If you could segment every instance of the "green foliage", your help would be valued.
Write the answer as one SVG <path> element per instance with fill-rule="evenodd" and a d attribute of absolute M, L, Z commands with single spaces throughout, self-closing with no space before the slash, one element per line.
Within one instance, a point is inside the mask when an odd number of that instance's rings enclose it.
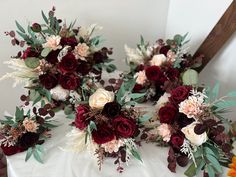
<path fill-rule="evenodd" d="M 19 108 L 20 107 L 16 107 L 15 117 L 16 121 L 16 122 L 20 121 L 24 119 L 24 110 Z"/>
<path fill-rule="evenodd" d="M 106 69 L 107 72 L 109 73 L 113 72 L 117 69 L 115 65 L 114 64 L 110 64 L 108 65 L 104 65 Z"/>
<path fill-rule="evenodd" d="M 198 73 L 194 70 L 192 69 L 188 69 L 188 70 L 184 72 L 182 78 L 184 85 L 189 85 L 196 86 L 198 83 Z"/>
<path fill-rule="evenodd" d="M 64 110 L 65 115 L 69 115 L 73 113 L 73 109 L 71 105 L 69 105 L 65 107 Z"/>
<path fill-rule="evenodd" d="M 53 49 L 49 48 L 44 48 L 41 53 L 42 58 L 43 57 L 46 57 L 51 51 Z"/>
<path fill-rule="evenodd" d="M 25 31 L 23 27 L 16 21 L 15 22 L 17 27 L 19 31 L 22 31 L 20 32 L 25 33 Z"/>
<path fill-rule="evenodd" d="M 46 24 L 50 23 L 49 22 L 48 19 L 43 11 L 41 11 L 42 16 Z"/>
<path fill-rule="evenodd" d="M 25 162 L 29 160 L 29 159 L 32 155 L 33 154 L 33 150 L 31 146 L 30 148 L 28 148 L 25 159 Z"/>
<path fill-rule="evenodd" d="M 75 114 L 73 113 L 68 115 L 65 117 L 72 120 L 76 119 L 75 118 Z"/>
<path fill-rule="evenodd" d="M 38 67 L 40 64 L 40 59 L 39 59 L 35 57 L 29 57 L 25 59 L 25 65 L 30 68 L 34 69 Z"/>
<path fill-rule="evenodd" d="M 140 155 L 135 149 L 131 149 L 131 152 L 134 158 L 135 158 L 141 162 L 143 162 Z"/>
<path fill-rule="evenodd" d="M 36 145 L 33 149 L 33 155 L 35 159 L 39 162 L 43 164 L 42 156 L 43 154 L 42 150 L 40 146 L 41 145 Z"/>
<path fill-rule="evenodd" d="M 144 114 L 146 115 L 144 115 L 140 117 L 139 116 L 138 122 L 142 124 L 146 122 L 152 118 L 152 115 Z"/>

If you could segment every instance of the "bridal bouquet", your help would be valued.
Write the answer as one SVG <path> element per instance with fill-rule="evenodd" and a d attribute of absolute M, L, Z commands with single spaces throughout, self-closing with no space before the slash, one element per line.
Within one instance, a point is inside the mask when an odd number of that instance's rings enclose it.
<path fill-rule="evenodd" d="M 144 95 L 142 94 L 126 94 L 130 93 L 135 83 L 135 79 L 131 82 L 122 84 L 121 88 L 115 92 L 111 92 L 101 88 L 98 89 L 90 96 L 88 104 L 82 104 L 77 107 L 75 115 L 74 128 L 67 136 L 68 138 L 67 149 L 70 150 L 79 152 L 86 149 L 91 151 L 98 159 L 99 170 L 100 169 L 105 157 L 111 157 L 116 158 L 114 163 L 118 165 L 117 171 L 122 172 L 123 170 L 122 163 L 128 163 L 130 156 L 132 156 L 141 161 L 142 161 L 138 151 L 138 147 L 139 143 L 138 136 L 143 123 L 150 117 L 139 112 L 132 106 L 135 104 L 135 100 Z"/>
<path fill-rule="evenodd" d="M 153 45 L 148 44 L 150 43 L 145 43 L 144 39 L 141 36 L 141 42 L 138 44 L 136 49 L 132 49 L 127 46 L 125 46 L 127 57 L 127 63 L 130 67 L 130 71 L 124 74 L 124 79 L 128 80 L 131 79 L 136 78 L 136 84 L 134 88 L 133 92 L 140 93 L 146 93 L 146 99 L 142 101 L 150 100 L 155 101 L 166 91 L 168 91 L 180 85 L 196 85 L 198 81 L 198 74 L 193 68 L 201 67 L 202 56 L 194 58 L 186 51 L 185 44 L 189 42 L 186 40 L 187 34 L 183 36 L 179 35 L 175 35 L 173 39 L 168 39 L 165 43 L 163 40 L 159 40 Z"/>
<path fill-rule="evenodd" d="M 16 111 L 14 116 L 5 116 L 5 120 L 0 120 L 1 124 L 0 129 L 0 146 L 3 150 L 4 154 L 9 156 L 20 152 L 27 151 L 25 162 L 33 155 L 35 159 L 41 163 L 43 163 L 42 156 L 44 153 L 42 145 L 46 139 L 50 138 L 50 129 L 56 127 L 52 118 L 54 113 L 50 104 L 46 104 L 42 103 L 42 108 L 37 109 L 35 106 L 33 109 L 26 112 L 22 109 L 16 106 Z"/>
<path fill-rule="evenodd" d="M 42 10 L 42 15 L 44 22 L 43 24 L 36 23 L 30 24 L 27 28 L 23 28 L 16 20 L 17 32 L 12 31 L 5 33 L 12 38 L 11 44 L 22 47 L 27 46 L 23 52 L 20 52 L 10 60 L 5 63 L 11 68 L 15 70 L 13 73 L 8 73 L 1 79 L 8 78 L 13 78 L 15 81 L 15 85 L 19 83 L 23 83 L 25 88 L 29 89 L 29 95 L 24 95 L 23 100 L 27 103 L 32 100 L 34 105 L 41 100 L 46 99 L 56 107 L 60 107 L 70 106 L 66 109 L 73 109 L 73 105 L 77 102 L 87 100 L 91 90 L 97 87 L 96 86 L 95 82 L 100 82 L 103 67 L 107 72 L 111 72 L 115 70 L 115 65 L 108 63 L 112 61 L 109 57 L 113 50 L 105 47 L 101 48 L 99 46 L 102 40 L 100 36 L 94 36 L 93 34 L 102 28 L 96 25 L 92 25 L 89 27 L 76 27 L 75 22 L 68 25 L 60 19 L 55 16 L 55 7 L 46 15 Z M 21 36 L 22 40 L 18 39 L 16 35 Z"/>
<path fill-rule="evenodd" d="M 184 174 L 189 177 L 195 176 L 202 170 L 210 177 L 214 177 L 222 173 L 222 166 L 228 167 L 228 165 L 231 161 L 232 155 L 232 136 L 230 136 L 231 126 L 231 122 L 224 118 L 223 114 L 227 112 L 227 108 L 236 105 L 236 102 L 230 98 L 235 97 L 236 93 L 234 92 L 228 93 L 227 96 L 217 99 L 219 88 L 219 84 L 217 84 L 211 91 L 208 89 L 199 89 L 188 86 L 179 86 L 171 91 L 170 93 L 165 93 L 158 101 L 156 105 L 157 118 L 158 118 L 161 124 L 153 126 L 153 128 L 146 131 L 142 136 L 148 141 L 155 142 L 160 145 L 165 145 L 170 147 L 167 161 L 168 161 L 168 167 L 172 172 L 176 172 L 176 164 L 182 167 L 186 166 L 190 161 L 192 163 Z"/>

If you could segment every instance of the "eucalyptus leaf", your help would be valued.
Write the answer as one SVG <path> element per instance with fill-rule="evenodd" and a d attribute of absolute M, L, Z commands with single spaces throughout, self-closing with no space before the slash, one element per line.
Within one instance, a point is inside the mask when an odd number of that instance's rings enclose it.
<path fill-rule="evenodd" d="M 219 162 L 216 158 L 217 157 L 215 157 L 210 154 L 206 154 L 207 159 L 211 162 L 211 164 L 215 169 L 216 170 L 220 173 L 222 173 L 222 168 Z"/>
<path fill-rule="evenodd" d="M 31 147 L 29 148 L 28 148 L 25 159 L 25 161 L 28 161 L 31 156 L 32 156 L 33 152 L 32 147 Z"/>
<path fill-rule="evenodd" d="M 65 107 L 64 110 L 65 115 L 70 115 L 73 111 L 72 107 L 69 105 Z"/>
<path fill-rule="evenodd" d="M 187 177 L 194 177 L 196 174 L 196 168 L 194 163 L 192 163 L 184 173 Z"/>
<path fill-rule="evenodd" d="M 72 114 L 67 115 L 66 118 L 74 120 L 75 118 L 75 114 L 72 113 Z"/>
<path fill-rule="evenodd" d="M 144 97 L 146 94 L 147 93 L 133 93 L 128 96 L 132 99 L 136 99 Z"/>
<path fill-rule="evenodd" d="M 42 153 L 35 148 L 33 150 L 33 155 L 35 159 L 39 162 L 43 164 L 43 161 L 41 155 L 42 157 Z"/>
<path fill-rule="evenodd" d="M 131 152 L 134 157 L 141 162 L 143 162 L 140 155 L 136 150 L 132 149 Z"/>
<path fill-rule="evenodd" d="M 23 27 L 16 21 L 15 21 L 17 28 L 23 33 L 25 33 L 25 31 Z"/>
<path fill-rule="evenodd" d="M 46 24 L 48 24 L 48 20 L 46 16 L 42 10 L 41 12 L 42 16 Z"/>
<path fill-rule="evenodd" d="M 216 99 L 218 97 L 219 93 L 220 83 L 218 82 L 217 81 L 213 89 L 212 90 L 212 91 L 210 95 L 210 100 L 212 100 L 212 101 Z"/>
<path fill-rule="evenodd" d="M 97 130 L 97 127 L 94 121 L 90 121 L 89 128 L 90 126 L 90 130 L 92 133 L 93 130 Z"/>
<path fill-rule="evenodd" d="M 196 71 L 192 69 L 188 69 L 188 70 L 184 72 L 182 78 L 184 85 L 193 85 L 193 86 L 198 84 L 198 75 L 197 71 Z"/>
<path fill-rule="evenodd" d="M 213 167 L 209 165 L 207 165 L 206 168 L 207 168 L 208 176 L 211 177 L 215 177 L 215 173 Z"/>
<path fill-rule="evenodd" d="M 52 50 L 51 48 L 44 48 L 41 53 L 42 58 L 43 57 L 47 57 L 48 55 Z"/>
<path fill-rule="evenodd" d="M 114 72 L 116 70 L 116 66 L 114 64 L 110 64 L 106 66 L 106 71 L 109 73 Z"/>
<path fill-rule="evenodd" d="M 30 68 L 34 69 L 38 67 L 40 64 L 40 59 L 39 59 L 35 57 L 29 57 L 24 60 L 25 61 L 25 65 Z"/>
<path fill-rule="evenodd" d="M 231 91 L 233 92 L 229 92 L 227 95 L 227 96 L 232 97 L 236 97 L 236 91 Z"/>
<path fill-rule="evenodd" d="M 34 105 L 39 102 L 42 98 L 40 94 L 34 101 L 33 99 L 33 105 Z"/>
<path fill-rule="evenodd" d="M 151 115 L 146 114 L 142 116 L 137 120 L 141 123 L 144 123 L 151 119 L 152 117 L 152 115 Z"/>

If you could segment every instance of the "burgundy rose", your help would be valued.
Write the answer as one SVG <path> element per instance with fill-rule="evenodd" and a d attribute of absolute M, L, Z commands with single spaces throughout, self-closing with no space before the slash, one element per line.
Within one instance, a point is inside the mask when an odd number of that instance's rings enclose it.
<path fill-rule="evenodd" d="M 119 115 L 120 114 L 121 106 L 119 103 L 115 102 L 109 102 L 105 104 L 103 109 L 102 113 L 108 117 L 113 118 Z"/>
<path fill-rule="evenodd" d="M 57 77 L 51 74 L 42 74 L 44 75 L 40 75 L 39 78 L 40 83 L 47 89 L 49 90 L 53 88 L 58 84 L 58 80 Z"/>
<path fill-rule="evenodd" d="M 118 137 L 129 138 L 133 136 L 135 135 L 133 134 L 135 134 L 137 130 L 137 126 L 135 120 L 126 118 L 124 117 L 118 116 L 120 117 L 117 117 L 112 120 L 112 124 L 114 128 L 115 133 Z"/>
<path fill-rule="evenodd" d="M 61 50 L 55 50 L 54 52 L 54 50 L 50 52 L 46 57 L 46 59 L 49 63 L 54 64 L 58 63 L 58 58 L 57 58 L 60 51 Z"/>
<path fill-rule="evenodd" d="M 38 57 L 39 56 L 39 52 L 36 52 L 35 49 L 31 48 L 32 47 L 28 47 L 23 53 L 22 58 L 25 59 L 29 57 Z"/>
<path fill-rule="evenodd" d="M 108 57 L 104 57 L 104 55 L 102 53 L 98 51 L 99 52 L 95 52 L 93 55 L 93 60 L 94 60 L 96 64 L 100 63 L 104 62 L 102 61 Z"/>
<path fill-rule="evenodd" d="M 70 51 L 69 53 L 66 53 L 68 54 L 64 56 L 58 66 L 59 68 L 62 73 L 72 72 L 76 71 L 78 64 L 78 62 L 75 57 Z"/>
<path fill-rule="evenodd" d="M 39 140 L 39 134 L 30 132 L 26 132 L 28 133 L 23 134 L 21 138 L 19 140 L 19 146 L 24 149 L 28 149 L 30 147 L 34 146 Z"/>
<path fill-rule="evenodd" d="M 187 98 L 189 95 L 189 93 L 191 89 L 191 87 L 187 86 L 178 86 L 178 87 L 171 91 L 171 97 L 169 98 L 171 102 L 175 103 L 173 104 L 178 104 L 186 99 L 187 99 Z"/>
<path fill-rule="evenodd" d="M 169 67 L 166 72 L 166 76 L 170 79 L 169 80 L 173 81 L 179 78 L 180 74 L 178 70 L 174 68 L 170 67 Z"/>
<path fill-rule="evenodd" d="M 74 90 L 78 88 L 80 83 L 79 77 L 73 74 L 68 73 L 64 75 L 61 75 L 59 81 L 59 82 L 61 86 L 65 89 L 72 90 Z"/>
<path fill-rule="evenodd" d="M 88 119 L 87 121 L 86 118 L 85 114 L 88 113 L 89 110 L 88 107 L 87 107 L 83 105 L 79 105 L 76 109 L 76 118 L 74 124 L 75 122 L 75 126 L 81 130 L 85 129 L 88 125 L 89 121 L 88 123 Z"/>
<path fill-rule="evenodd" d="M 136 93 L 140 93 L 141 91 L 141 90 L 145 89 L 143 88 L 145 87 L 140 84 L 135 84 L 134 89 L 133 87 L 133 92 Z"/>
<path fill-rule="evenodd" d="M 92 137 L 95 143 L 99 144 L 103 144 L 113 140 L 115 137 L 113 130 L 108 125 L 104 124 L 97 126 L 97 130 L 93 130 L 92 133 Z"/>
<path fill-rule="evenodd" d="M 161 48 L 159 52 L 160 54 L 164 54 L 166 57 L 169 50 L 170 50 L 170 46 L 167 45 L 162 47 Z"/>
<path fill-rule="evenodd" d="M 147 67 L 145 71 L 146 75 L 146 78 L 147 76 L 148 80 L 155 81 L 159 81 L 160 77 L 161 79 L 162 74 L 160 68 L 161 67 L 155 66 L 150 66 L 148 67 Z"/>
<path fill-rule="evenodd" d="M 22 148 L 17 146 L 12 146 L 8 147 L 3 145 L 1 145 L 1 148 L 4 154 L 8 156 L 13 155 L 17 153 L 19 153 L 24 151 L 26 150 Z"/>
<path fill-rule="evenodd" d="M 175 149 L 179 150 L 182 145 L 184 141 L 184 136 L 181 132 L 177 132 L 177 133 L 172 134 L 170 142 L 174 149 Z"/>
<path fill-rule="evenodd" d="M 161 107 L 158 114 L 159 114 L 160 120 L 161 123 L 165 123 L 169 124 L 173 123 L 176 117 L 178 111 L 175 106 L 172 105 L 172 104 L 168 104 L 163 107 Z"/>
<path fill-rule="evenodd" d="M 60 43 L 63 47 L 64 46 L 67 45 L 72 47 L 73 49 L 78 43 L 76 38 L 72 36 L 73 37 L 65 37 L 61 38 Z"/>
<path fill-rule="evenodd" d="M 92 69 L 92 67 L 90 63 L 83 61 L 81 61 L 78 66 L 77 68 L 77 72 L 79 72 L 82 76 L 83 74 L 83 76 L 88 74 Z"/>

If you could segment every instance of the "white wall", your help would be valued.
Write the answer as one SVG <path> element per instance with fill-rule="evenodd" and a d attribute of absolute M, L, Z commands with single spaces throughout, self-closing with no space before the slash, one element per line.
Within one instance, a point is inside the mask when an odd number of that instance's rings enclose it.
<path fill-rule="evenodd" d="M 40 0 L 22 0 L 18 1 L 14 0 L 1 0 L 0 5 L 0 66 L 0 76 L 9 71 L 3 63 L 3 61 L 8 60 L 10 56 L 15 55 L 18 49 L 10 45 L 10 38 L 4 36 L 4 32 L 12 29 L 16 29 L 14 20 L 18 20 L 21 24 L 26 25 L 30 22 L 38 22 L 42 21 L 41 14 L 41 10 L 48 11 L 54 5 L 56 6 L 57 10 L 56 9 L 57 16 L 67 20 L 68 23 L 76 18 L 80 25 L 88 25 L 93 23 L 97 23 L 105 28 L 102 33 L 105 40 L 104 45 L 109 46 L 114 48 L 114 53 L 113 58 L 117 59 L 115 62 L 119 68 L 123 70 L 125 67 L 125 61 L 124 63 L 125 53 L 123 47 L 125 43 L 134 47 L 139 40 L 139 37 L 142 33 L 146 40 L 154 41 L 159 38 L 164 36 L 167 18 L 169 0 L 127 0 L 123 1 L 115 0 Z M 0 83 L 0 91 L 1 95 L 0 104 L 0 116 L 6 110 L 13 112 L 15 108 L 15 106 L 19 104 L 18 98 L 23 92 L 22 87 L 12 88 L 12 81 L 4 81 Z"/>
<path fill-rule="evenodd" d="M 176 33 L 184 34 L 188 31 L 191 39 L 189 45 L 192 52 L 196 51 L 197 49 L 220 18 L 233 0 L 197 0 L 183 0 L 177 1 L 171 0 L 170 3 L 166 32 L 166 36 L 170 37 Z M 236 82 L 235 78 L 236 72 L 236 61 L 235 63 L 236 55 L 235 51 L 236 41 L 236 32 L 231 38 L 217 54 L 213 59 L 204 69 L 200 74 L 200 82 L 206 84 L 214 85 L 215 81 L 220 81 L 221 87 L 221 94 L 222 96 L 229 91 L 236 90 Z M 236 120 L 236 118 L 233 113 L 228 116 Z M 236 108 L 233 109 L 235 116 L 236 112 Z"/>

